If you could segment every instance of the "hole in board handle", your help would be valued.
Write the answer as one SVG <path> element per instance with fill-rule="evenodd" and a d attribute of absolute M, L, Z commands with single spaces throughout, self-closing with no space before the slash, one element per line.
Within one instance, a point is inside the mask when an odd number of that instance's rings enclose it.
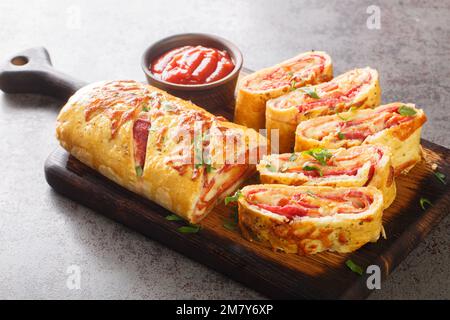
<path fill-rule="evenodd" d="M 29 59 L 27 57 L 23 56 L 17 56 L 13 58 L 12 57 L 11 62 L 12 64 L 17 66 L 21 66 L 26 65 L 29 61 Z"/>

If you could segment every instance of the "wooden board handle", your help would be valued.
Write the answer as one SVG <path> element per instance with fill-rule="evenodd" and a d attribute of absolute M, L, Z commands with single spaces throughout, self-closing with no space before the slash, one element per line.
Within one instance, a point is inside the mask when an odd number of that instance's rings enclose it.
<path fill-rule="evenodd" d="M 27 93 L 42 94 L 66 100 L 76 91 L 85 85 L 86 83 L 63 73 L 55 69 L 52 65 L 48 51 L 43 47 L 35 47 L 15 54 L 10 57 L 0 65 L 0 89 L 7 93 Z"/>

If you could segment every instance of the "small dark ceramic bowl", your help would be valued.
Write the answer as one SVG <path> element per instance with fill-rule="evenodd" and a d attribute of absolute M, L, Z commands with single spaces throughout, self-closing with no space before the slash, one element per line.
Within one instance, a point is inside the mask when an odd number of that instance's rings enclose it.
<path fill-rule="evenodd" d="M 243 61 L 242 55 L 239 49 L 232 43 L 220 37 L 214 35 L 195 33 L 188 33 L 171 36 L 163 39 L 153 44 L 146 49 L 142 57 L 141 65 L 146 77 L 148 83 L 182 99 L 189 100 L 202 107 L 212 112 L 228 111 L 228 113 L 232 112 L 235 90 L 239 74 L 242 67 Z M 149 67 L 154 59 L 171 50 L 185 45 L 190 45 L 194 46 L 199 45 L 215 48 L 221 50 L 227 50 L 236 67 L 225 77 L 217 81 L 205 84 L 195 85 L 190 85 L 176 84 L 158 79 L 153 75 Z"/>

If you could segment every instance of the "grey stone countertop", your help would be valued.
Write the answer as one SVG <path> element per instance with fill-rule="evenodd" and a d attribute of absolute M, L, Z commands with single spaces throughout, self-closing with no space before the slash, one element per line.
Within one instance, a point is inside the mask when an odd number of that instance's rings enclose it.
<path fill-rule="evenodd" d="M 423 131 L 424 138 L 450 148 L 450 23 L 450 1 L 254 1 L 134 1 L 47 1 L 9 0 L 0 2 L 0 58 L 34 46 L 45 46 L 49 51 L 57 68 L 77 78 L 91 82 L 103 79 L 144 79 L 139 65 L 141 52 L 151 43 L 168 35 L 186 32 L 205 32 L 220 35 L 236 43 L 243 52 L 246 67 L 257 70 L 311 49 L 328 51 L 335 62 L 335 75 L 356 67 L 372 66 L 380 71 L 384 102 L 401 100 L 415 103 L 426 110 L 428 121 Z M 63 102 L 39 95 L 6 95 L 0 92 L 0 160 L 2 171 L 0 182 L 0 298 L 70 299 L 74 298 L 167 299 L 173 298 L 240 299 L 263 298 L 260 294 L 137 233 L 55 193 L 46 183 L 43 170 L 44 160 L 57 145 L 54 135 L 56 115 Z M 382 285 L 382 289 L 371 293 L 370 299 L 450 298 L 450 217 L 446 216 Z M 77 265 L 82 274 L 80 290 L 68 289 L 68 267 Z M 371 4 L 380 8 L 380 29 L 367 28 L 368 8 Z"/>

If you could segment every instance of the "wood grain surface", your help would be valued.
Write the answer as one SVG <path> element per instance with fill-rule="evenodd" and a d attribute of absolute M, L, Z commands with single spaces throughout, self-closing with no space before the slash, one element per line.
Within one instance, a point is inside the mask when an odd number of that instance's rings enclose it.
<path fill-rule="evenodd" d="M 276 252 L 243 239 L 238 230 L 233 231 L 224 227 L 224 222 L 230 218 L 236 209 L 231 206 L 218 205 L 200 224 L 202 228 L 198 233 L 192 234 L 181 233 L 176 229 L 186 223 L 182 221 L 169 221 L 165 218 L 170 212 L 152 202 L 117 185 L 81 163 L 61 148 L 56 149 L 48 158 L 45 165 L 45 175 L 48 183 L 58 192 L 145 235 L 250 287 L 272 298 L 343 299 L 361 299 L 366 297 L 370 292 L 366 285 L 367 275 L 360 276 L 349 270 L 345 263 L 348 258 L 365 268 L 374 264 L 380 266 L 383 278 L 387 277 L 408 254 L 450 210 L 450 189 L 436 178 L 431 167 L 435 163 L 441 172 L 450 177 L 450 150 L 422 139 L 423 153 L 424 157 L 409 174 L 397 178 L 397 197 L 391 207 L 384 212 L 383 222 L 387 238 L 366 245 L 354 253 L 344 254 L 328 252 L 307 256 L 302 256 Z M 423 210 L 419 203 L 421 197 L 429 199 L 433 205 Z M 229 109 L 214 112 L 232 119 Z M 256 177 L 247 183 L 258 182 Z"/>

